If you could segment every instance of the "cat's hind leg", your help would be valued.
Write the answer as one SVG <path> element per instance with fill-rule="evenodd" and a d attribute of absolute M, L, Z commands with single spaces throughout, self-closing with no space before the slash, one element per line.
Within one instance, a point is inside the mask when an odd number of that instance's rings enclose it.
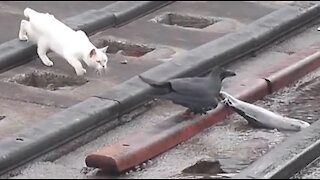
<path fill-rule="evenodd" d="M 37 48 L 37 52 L 40 58 L 44 65 L 45 64 L 47 66 L 53 66 L 53 62 L 48 58 L 46 54 L 48 50 L 48 48 L 46 44 L 46 43 L 39 41 L 37 45 L 38 46 Z"/>
<path fill-rule="evenodd" d="M 27 31 L 30 25 L 30 24 L 31 23 L 26 20 L 21 20 L 19 34 L 19 39 L 22 41 L 28 41 L 28 37 L 27 32 L 29 31 Z"/>

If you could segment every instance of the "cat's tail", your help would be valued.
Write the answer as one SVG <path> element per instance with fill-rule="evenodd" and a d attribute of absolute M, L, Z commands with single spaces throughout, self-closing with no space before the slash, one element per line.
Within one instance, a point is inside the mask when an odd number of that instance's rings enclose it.
<path fill-rule="evenodd" d="M 24 12 L 24 16 L 28 18 L 29 18 L 34 14 L 39 13 L 34 10 L 28 7 L 26 8 L 25 8 Z"/>

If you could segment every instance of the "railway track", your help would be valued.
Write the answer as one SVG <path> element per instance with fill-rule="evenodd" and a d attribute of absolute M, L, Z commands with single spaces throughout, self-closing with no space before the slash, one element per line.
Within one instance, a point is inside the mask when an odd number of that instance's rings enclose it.
<path fill-rule="evenodd" d="M 263 100 L 258 101 L 258 105 L 306 120 L 313 124 L 315 120 L 299 114 L 291 114 L 281 109 L 291 108 L 290 103 L 295 98 L 290 98 L 286 91 L 291 91 L 298 97 L 303 86 L 312 89 L 316 84 L 317 71 L 310 75 L 318 66 L 318 58 L 309 58 L 319 50 L 320 42 L 315 37 L 319 36 L 316 31 L 318 21 L 308 17 L 317 13 L 319 8 L 316 4 L 307 4 L 302 11 L 300 6 L 289 6 L 284 10 L 277 10 L 259 7 L 266 12 L 259 12 L 251 19 L 253 23 L 247 28 L 239 29 L 247 23 L 240 18 L 232 21 L 225 18 L 224 21 L 239 26 L 230 32 L 219 33 L 217 29 L 208 29 L 197 35 L 197 31 L 170 30 L 167 25 L 162 25 L 172 34 L 183 34 L 164 45 L 148 43 L 148 46 L 130 43 L 124 39 L 130 34 L 126 33 L 130 27 L 145 25 L 149 28 L 157 25 L 146 21 L 157 15 L 161 15 L 169 10 L 175 10 L 179 7 L 190 7 L 191 3 L 184 3 L 167 5 L 158 11 L 124 26 L 99 32 L 89 38 L 96 44 L 109 44 L 115 48 L 111 53 L 111 62 L 116 68 L 109 73 L 117 72 L 115 76 L 95 77 L 92 73 L 87 76 L 89 83 L 79 88 L 59 89 L 55 92 L 39 91 L 44 97 L 49 94 L 49 101 L 27 97 L 28 102 L 52 108 L 51 100 L 56 107 L 54 114 L 44 113 L 43 117 L 48 116 L 47 121 L 40 121 L 35 127 L 42 130 L 35 136 L 33 129 L 22 129 L 22 133 L 9 133 L 9 138 L 4 138 L 0 147 L 10 146 L 7 155 L 20 163 L 29 163 L 19 167 L 17 162 L 5 170 L 3 177 L 12 176 L 16 178 L 45 177 L 101 178 L 111 176 L 89 166 L 94 166 L 121 172 L 120 178 L 137 178 L 158 177 L 171 178 L 188 177 L 192 178 L 211 177 L 229 177 L 241 175 L 254 162 L 294 134 L 270 130 L 253 129 L 247 126 L 241 118 L 235 115 L 229 115 L 230 111 L 221 106 L 205 117 L 197 117 L 193 119 L 184 119 L 179 115 L 185 109 L 165 101 L 151 101 L 146 97 L 152 90 L 133 76 L 142 73 L 148 75 L 157 80 L 162 80 L 174 77 L 203 74 L 211 66 L 221 64 L 237 72 L 237 77 L 226 81 L 223 87 L 226 91 L 250 102 L 254 102 L 266 96 Z M 180 173 L 186 168 L 203 158 L 218 162 L 222 171 L 214 174 Z M 39 62 L 31 61 L 30 63 L 2 73 L 2 79 L 10 77 L 14 74 L 29 71 L 32 66 L 39 66 Z M 61 136 L 49 143 L 47 137 L 58 134 L 53 130 L 61 125 L 74 128 L 60 131 Z M 189 39 L 195 41 L 188 47 L 182 45 L 178 48 L 181 37 L 188 37 L 192 31 L 195 35 Z M 58 70 L 48 70 L 53 73 L 67 74 L 68 69 L 58 62 Z M 133 41 L 137 41 L 142 34 L 152 39 L 145 29 L 136 28 L 142 32 L 133 35 Z M 29 149 L 25 155 L 29 155 L 33 158 L 25 158 L 18 153 L 25 148 Z M 122 60 L 127 60 L 127 71 L 119 72 L 123 65 Z M 2 162 L 6 163 L 13 159 L 2 156 Z M 201 4 L 197 12 L 203 12 L 205 5 Z M 295 18 L 278 18 L 280 15 L 289 15 Z M 202 55 L 211 48 L 216 48 L 214 52 Z M 212 37 L 215 41 L 204 41 L 206 36 Z M 120 41 L 114 40 L 114 36 L 124 36 Z M 122 48 L 124 54 L 112 54 Z M 132 57 L 130 49 L 138 48 Z M 295 69 L 291 68 L 300 63 L 304 64 Z M 18 99 L 6 99 L 6 101 L 22 101 Z M 104 86 L 115 86 L 104 91 Z M 163 59 L 159 61 L 149 61 L 154 58 Z M 297 84 L 290 84 L 303 77 Z M 39 150 L 30 150 L 34 145 Z M 11 138 L 15 136 L 15 142 L 11 143 Z M 248 8 L 253 5 L 244 3 Z M 69 105 L 64 99 L 68 97 Z M 279 75 L 274 72 L 285 72 Z M 289 84 L 289 88 L 281 89 Z M 88 103 L 91 109 L 86 109 Z M 43 72 L 48 69 L 40 68 Z M 105 163 L 104 158 L 110 160 Z M 225 28 L 230 26 L 222 24 Z M 21 88 L 21 93 L 26 90 Z M 3 164 L 3 170 L 7 167 Z M 269 29 L 262 26 L 267 25 Z M 198 62 L 193 61 L 198 58 Z"/>

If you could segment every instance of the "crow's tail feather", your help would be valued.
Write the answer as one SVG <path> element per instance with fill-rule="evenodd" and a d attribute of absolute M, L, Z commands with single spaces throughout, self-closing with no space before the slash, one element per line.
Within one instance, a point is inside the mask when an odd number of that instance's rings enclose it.
<path fill-rule="evenodd" d="M 146 83 L 155 88 L 160 90 L 161 92 L 161 94 L 166 93 L 168 93 L 172 91 L 172 88 L 170 82 L 157 82 L 153 80 L 146 78 L 140 75 L 139 74 L 139 78 Z"/>

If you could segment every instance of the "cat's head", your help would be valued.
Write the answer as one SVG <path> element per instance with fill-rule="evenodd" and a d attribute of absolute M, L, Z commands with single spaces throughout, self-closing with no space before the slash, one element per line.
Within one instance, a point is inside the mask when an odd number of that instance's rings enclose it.
<path fill-rule="evenodd" d="M 106 46 L 106 47 L 98 49 L 92 49 L 89 54 L 89 58 L 91 62 L 92 63 L 90 63 L 93 68 L 95 68 L 100 71 L 104 69 L 107 69 L 108 58 L 106 54 L 106 52 L 108 48 L 108 46 Z"/>

